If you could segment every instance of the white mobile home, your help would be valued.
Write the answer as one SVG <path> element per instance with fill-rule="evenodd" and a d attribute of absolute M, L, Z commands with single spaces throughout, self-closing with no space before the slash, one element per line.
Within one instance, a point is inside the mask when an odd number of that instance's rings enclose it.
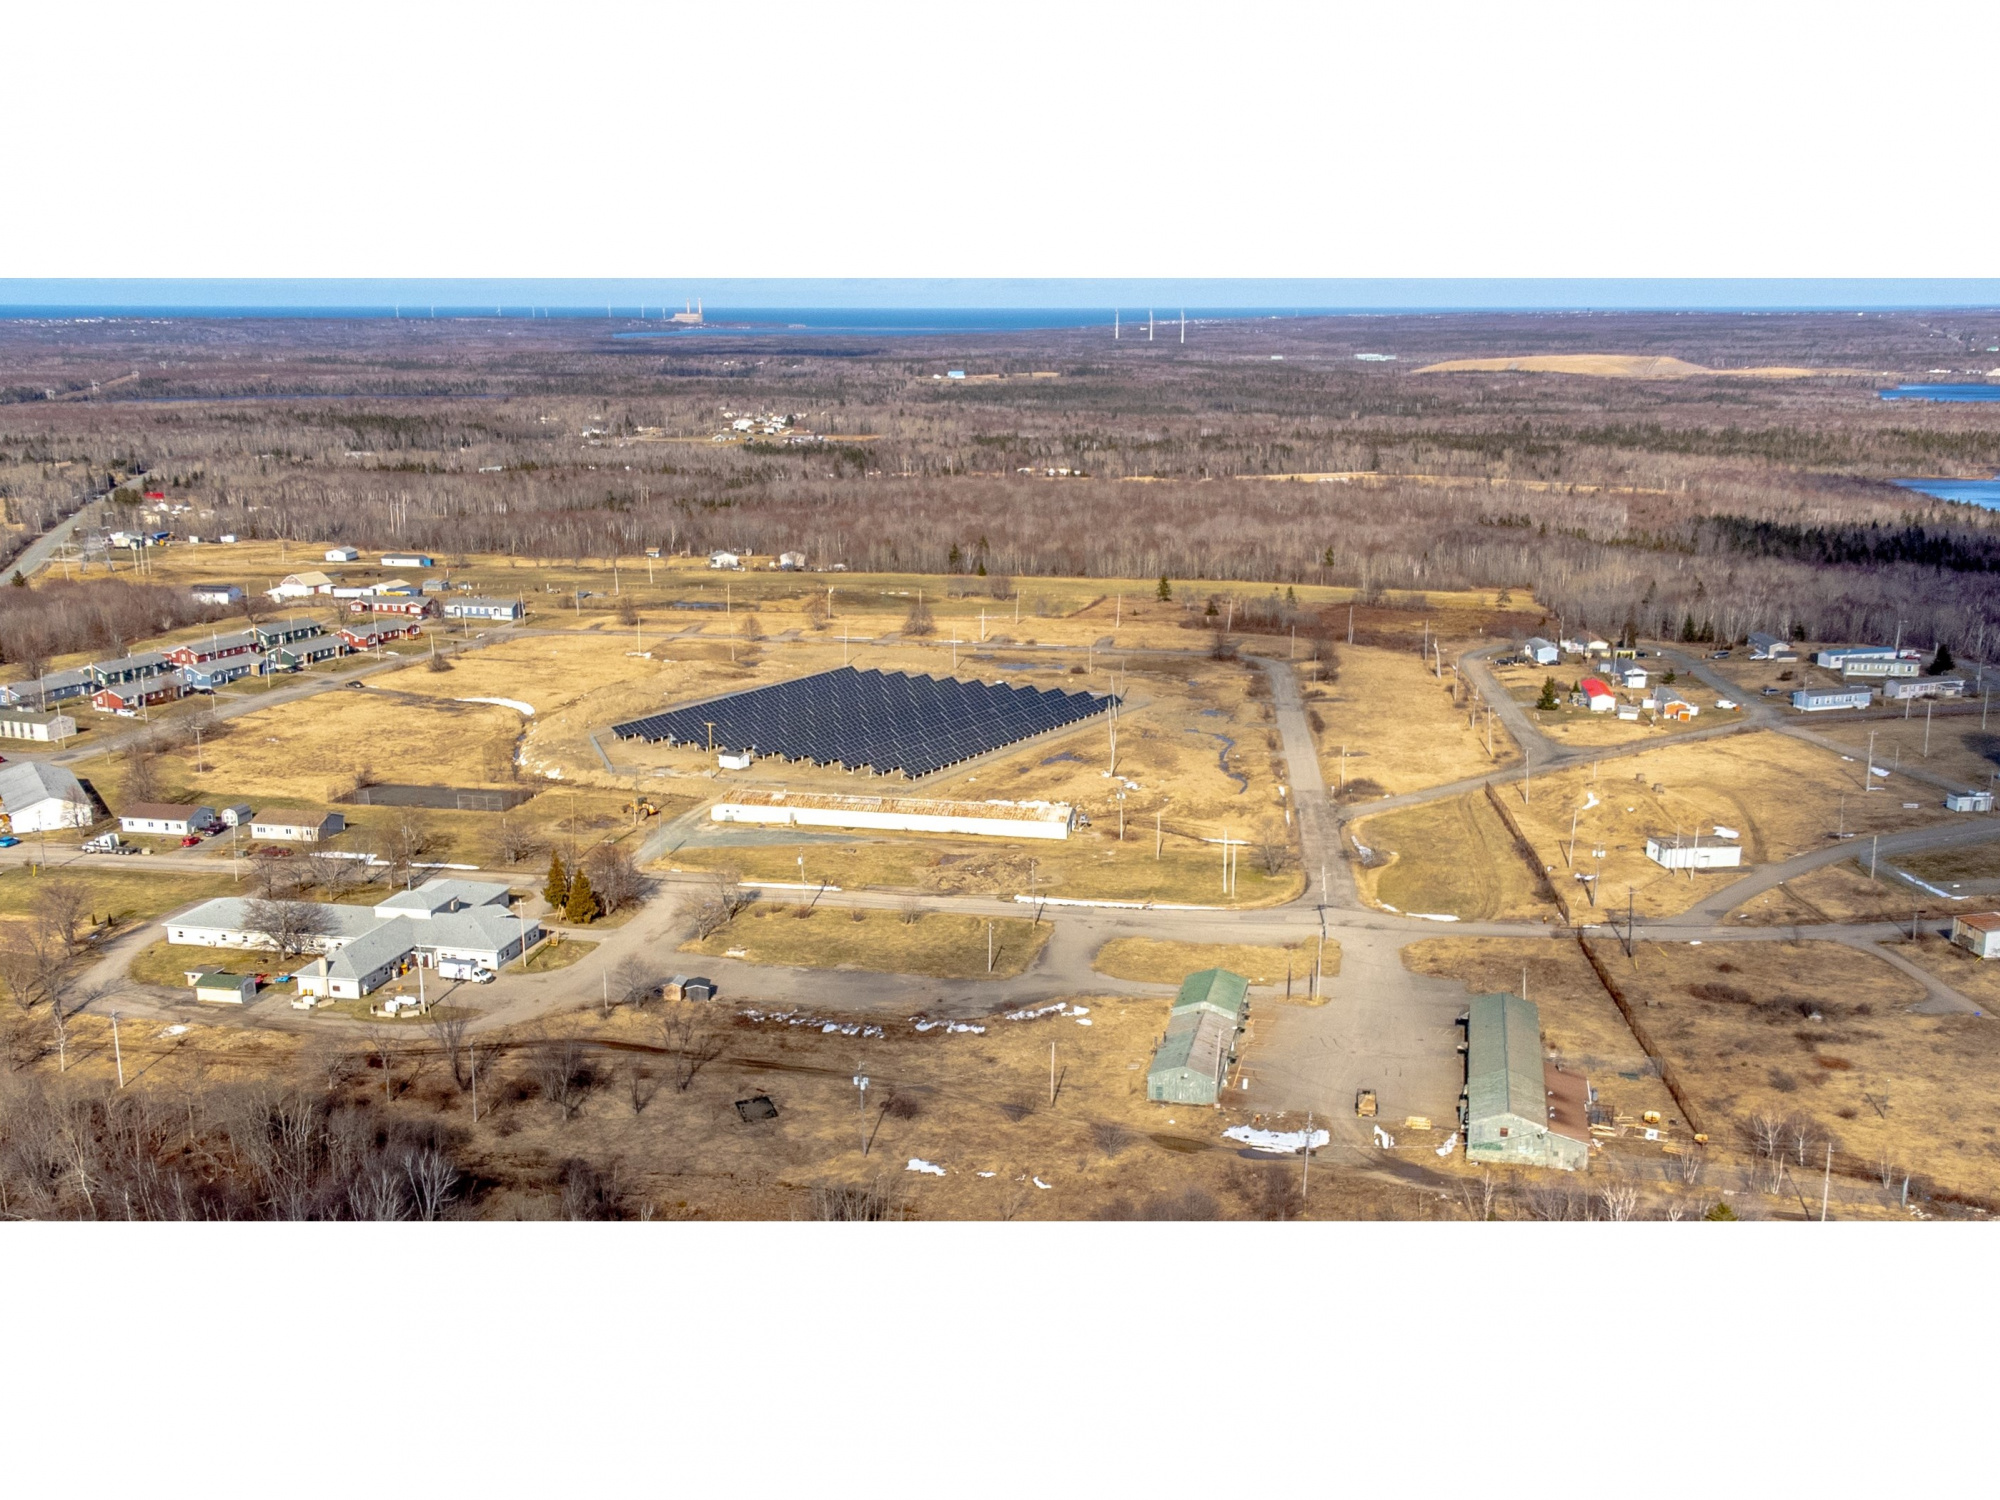
<path fill-rule="evenodd" d="M 1557 645 L 1541 637 L 1531 637 L 1524 643 L 1523 653 L 1531 661 L 1538 665 L 1553 665 L 1559 660 L 1560 653 Z"/>
<path fill-rule="evenodd" d="M 1792 706 L 1799 711 L 1808 712 L 1865 709 L 1873 703 L 1874 694 L 1873 689 L 1842 687 L 1838 688 L 1811 688 L 1795 690 L 1791 695 Z"/>
<path fill-rule="evenodd" d="M 252 838 L 272 841 L 316 843 L 344 831 L 344 815 L 330 812 L 281 810 L 268 810 L 257 814 L 249 821 Z"/>
<path fill-rule="evenodd" d="M 933 832 L 1021 839 L 1067 840 L 1072 819 L 1071 805 L 1061 803 L 992 801 L 980 802 L 939 799 L 855 796 L 781 791 L 745 792 L 713 805 L 710 815 L 712 822 L 807 827 Z"/>
<path fill-rule="evenodd" d="M 180 837 L 184 837 L 203 831 L 217 823 L 213 810 L 206 807 L 139 802 L 129 805 L 119 818 L 121 830 L 125 832 Z"/>
<path fill-rule="evenodd" d="M 2000 954 L 2000 912 L 1960 914 L 1954 918 L 1951 936 L 1952 943 L 1967 949 L 1983 960 Z"/>
<path fill-rule="evenodd" d="M 1658 834 L 1648 836 L 1646 843 L 1646 857 L 1665 868 L 1674 869 L 1703 870 L 1740 867 L 1742 862 L 1741 845 L 1715 837 L 1704 843 L 1699 835 L 1688 836 Z"/>

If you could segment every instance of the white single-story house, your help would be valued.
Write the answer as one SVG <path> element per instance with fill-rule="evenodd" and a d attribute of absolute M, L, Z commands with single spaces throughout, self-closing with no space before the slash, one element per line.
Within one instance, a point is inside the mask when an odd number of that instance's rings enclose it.
<path fill-rule="evenodd" d="M 239 603 L 243 597 L 242 587 L 233 583 L 197 583 L 190 586 L 190 594 L 196 601 L 221 606 L 227 606 Z"/>
<path fill-rule="evenodd" d="M 521 600 L 473 596 L 445 600 L 441 608 L 445 619 L 481 619 L 511 621 L 521 619 L 526 611 Z"/>
<path fill-rule="evenodd" d="M 1553 665 L 1559 660 L 1560 652 L 1556 644 L 1540 637 L 1531 637 L 1524 642 L 1523 653 L 1536 665 Z"/>
<path fill-rule="evenodd" d="M 0 806 L 14 834 L 88 827 L 97 816 L 89 797 L 75 776 L 64 767 L 28 760 L 0 764 Z"/>
<path fill-rule="evenodd" d="M 331 592 L 335 585 L 334 580 L 322 571 L 307 571 L 289 575 L 267 591 L 268 596 L 277 599 L 296 598 Z"/>
<path fill-rule="evenodd" d="M 320 956 L 295 973 L 301 996 L 359 999 L 415 966 L 434 967 L 440 959 L 477 963 L 497 971 L 540 939 L 540 923 L 508 909 L 506 885 L 436 877 L 414 890 L 399 893 L 370 908 L 330 904 L 319 906 L 325 930 L 309 944 Z M 276 947 L 268 935 L 248 927 L 251 901 L 219 897 L 162 924 L 170 943 L 214 947 Z"/>
<path fill-rule="evenodd" d="M 118 816 L 122 832 L 182 837 L 205 830 L 217 824 L 214 810 L 208 807 L 141 802 L 132 804 Z"/>
<path fill-rule="evenodd" d="M 1698 834 L 1691 837 L 1669 834 L 1648 835 L 1646 843 L 1646 857 L 1665 868 L 1699 870 L 1740 867 L 1742 862 L 1741 844 L 1717 838 L 1704 842 Z"/>
<path fill-rule="evenodd" d="M 742 569 L 743 563 L 741 554 L 725 550 L 718 550 L 710 554 L 709 563 L 710 569 Z"/>
<path fill-rule="evenodd" d="M 1882 690 L 1884 701 L 1899 701 L 1932 698 L 1950 699 L 1965 697 L 1967 685 L 1963 678 L 1953 675 L 1932 677 L 1928 676 L 1907 677 L 1885 681 Z"/>
<path fill-rule="evenodd" d="M 1621 671 L 1622 684 L 1627 690 L 1642 691 L 1648 686 L 1648 674 L 1645 669 L 1635 666 L 1628 666 Z"/>
<path fill-rule="evenodd" d="M 360 555 L 357 549 L 351 546 L 338 546 L 325 551 L 324 560 L 331 563 L 353 563 L 358 561 Z"/>
<path fill-rule="evenodd" d="M 1955 916 L 1951 934 L 1951 942 L 1967 949 L 1982 959 L 1994 957 L 2000 950 L 2000 912 L 1964 913 Z"/>
<path fill-rule="evenodd" d="M 319 842 L 343 831 L 345 827 L 344 815 L 332 812 L 281 810 L 267 810 L 255 815 L 250 822 L 251 836 L 256 839 L 293 842 Z"/>
<path fill-rule="evenodd" d="M 1752 659 L 1759 660 L 1792 661 L 1797 659 L 1797 654 L 1790 642 L 1779 636 L 1764 632 L 1753 632 L 1746 638 Z"/>
<path fill-rule="evenodd" d="M 26 708 L 0 709 L 0 738 L 56 743 L 76 734 L 76 721 L 70 716 L 57 712 L 41 712 Z"/>
<path fill-rule="evenodd" d="M 1864 709 L 1873 704 L 1874 690 L 1865 687 L 1857 688 L 1842 687 L 1838 688 L 1808 688 L 1796 690 L 1790 695 L 1792 706 L 1799 711 L 1806 712 Z"/>

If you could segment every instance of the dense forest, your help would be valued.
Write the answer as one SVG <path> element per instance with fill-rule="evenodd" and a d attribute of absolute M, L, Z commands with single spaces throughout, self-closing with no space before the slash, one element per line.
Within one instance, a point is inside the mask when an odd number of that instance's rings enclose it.
<path fill-rule="evenodd" d="M 1885 635 L 1900 618 L 1917 639 L 1984 644 L 2000 533 L 1985 512 L 1897 489 L 1894 478 L 2000 472 L 2000 406 L 1884 402 L 1877 391 L 1902 379 L 1981 379 L 2000 342 L 2000 315 L 1709 315 L 1308 317 L 1201 323 L 1145 340 L 1142 329 L 880 338 L 782 332 L 681 334 L 614 320 L 23 322 L 0 326 L 0 496 L 19 540 L 130 472 L 194 507 L 189 530 L 579 559 L 656 547 L 804 551 L 815 567 L 1330 583 L 1398 592 L 1478 585 L 1526 588 L 1575 625 L 1678 632 L 1686 621 L 1725 639 L 1763 628 L 1821 637 Z M 1804 375 L 1624 379 L 1510 372 L 1424 373 L 1439 360 L 1585 352 L 1675 358 L 1720 371 L 1784 367 Z"/>

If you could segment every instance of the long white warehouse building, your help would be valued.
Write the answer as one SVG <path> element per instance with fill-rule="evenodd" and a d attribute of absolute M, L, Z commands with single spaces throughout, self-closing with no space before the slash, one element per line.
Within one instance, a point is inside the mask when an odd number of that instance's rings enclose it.
<path fill-rule="evenodd" d="M 774 791 L 742 793 L 713 805 L 710 815 L 712 822 L 786 826 L 955 834 L 1012 838 L 1067 839 L 1073 818 L 1072 806 L 1063 803 L 991 801 L 855 796 Z"/>

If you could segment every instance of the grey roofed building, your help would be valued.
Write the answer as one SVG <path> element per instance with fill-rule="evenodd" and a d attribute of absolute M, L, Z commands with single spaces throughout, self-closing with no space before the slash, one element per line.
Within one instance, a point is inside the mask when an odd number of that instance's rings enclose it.
<path fill-rule="evenodd" d="M 174 666 L 162 652 L 145 652 L 116 659 L 91 663 L 87 670 L 99 686 L 113 686 L 140 681 L 167 673 Z"/>
<path fill-rule="evenodd" d="M 1184 1104 L 1215 1104 L 1232 1057 L 1236 1027 L 1229 1019 L 1206 1008 L 1180 1012 L 1172 1017 L 1147 1073 L 1147 1097 L 1150 1101 Z"/>
<path fill-rule="evenodd" d="M 510 890 L 504 883 L 468 880 L 449 877 L 432 877 L 416 888 L 395 894 L 376 904 L 375 911 L 382 916 L 412 916 L 428 918 L 438 914 L 490 906 L 505 907 Z"/>
<path fill-rule="evenodd" d="M 16 760 L 0 765 L 0 809 L 5 811 L 15 833 L 87 826 L 96 820 L 96 811 L 78 779 L 67 768 L 33 760 Z"/>
<path fill-rule="evenodd" d="M 309 617 L 294 617 L 284 620 L 259 624 L 254 629 L 260 643 L 267 648 L 323 634 L 324 628 L 320 622 Z"/>
<path fill-rule="evenodd" d="M 516 619 L 525 612 L 520 600 L 475 596 L 445 600 L 441 612 L 448 618 Z"/>
<path fill-rule="evenodd" d="M 1492 993 L 1473 998 L 1468 1018 L 1467 1077 L 1462 1110 L 1468 1160 L 1498 1161 L 1575 1170 L 1588 1166 L 1588 1140 L 1552 1129 L 1548 1104 L 1549 1088 L 1536 1005 L 1514 994 Z"/>
<path fill-rule="evenodd" d="M 170 943 L 234 947 L 270 946 L 265 935 L 250 927 L 248 914 L 252 902 L 247 898 L 225 897 L 211 899 L 164 923 Z M 338 946 L 381 924 L 382 918 L 369 908 L 327 903 L 322 907 L 327 930 L 312 946 L 323 949 Z"/>
<path fill-rule="evenodd" d="M 1751 632 L 1746 639 L 1753 658 L 1772 659 L 1796 659 L 1796 654 L 1790 642 L 1779 636 L 1764 632 Z"/>
<path fill-rule="evenodd" d="M 88 696 L 99 685 L 87 667 L 48 674 L 41 678 L 6 684 L 0 690 L 8 704 L 35 708 L 77 697 Z"/>

